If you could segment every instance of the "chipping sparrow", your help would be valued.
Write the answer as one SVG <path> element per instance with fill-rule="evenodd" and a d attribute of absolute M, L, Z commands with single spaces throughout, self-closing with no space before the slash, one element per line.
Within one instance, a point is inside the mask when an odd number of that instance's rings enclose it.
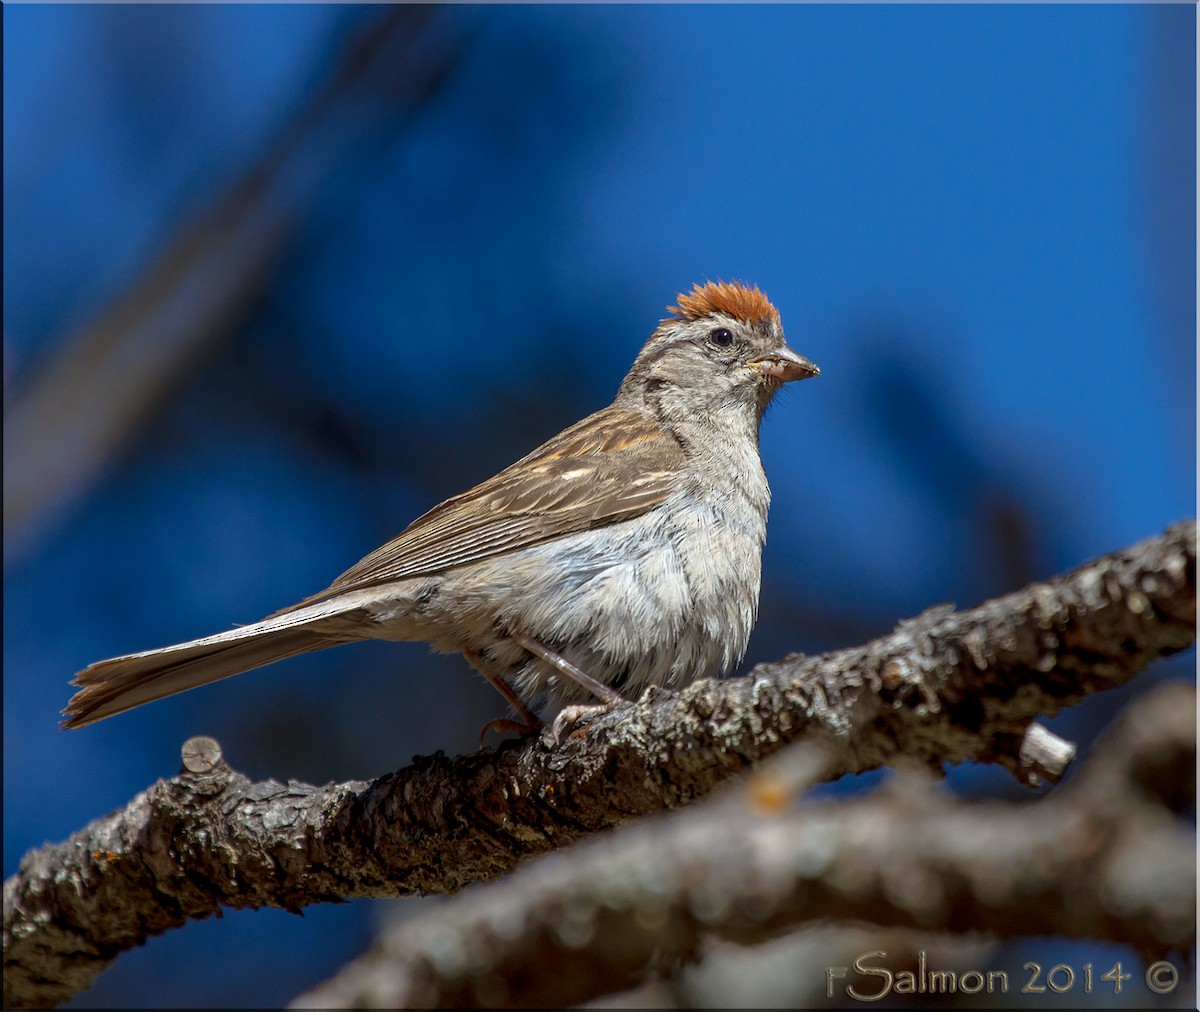
<path fill-rule="evenodd" d="M 540 723 L 524 701 L 546 693 L 557 705 L 598 695 L 606 704 L 650 685 L 679 686 L 729 670 L 743 655 L 757 614 L 761 557 L 770 494 L 758 452 L 758 423 L 782 383 L 818 375 L 818 368 L 785 344 L 778 312 L 758 288 L 717 281 L 681 294 L 637 357 L 611 405 L 575 424 L 497 475 L 435 507 L 342 575 L 328 589 L 253 624 L 185 643 L 97 662 L 74 677 L 79 690 L 65 709 L 64 727 L 77 728 L 154 700 L 297 654 L 363 639 L 427 641 L 439 652 L 462 652 L 531 727 Z"/>

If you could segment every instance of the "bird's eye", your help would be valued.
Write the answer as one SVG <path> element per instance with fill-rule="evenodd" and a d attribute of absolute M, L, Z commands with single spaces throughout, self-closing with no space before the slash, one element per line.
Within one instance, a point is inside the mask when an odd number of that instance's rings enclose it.
<path fill-rule="evenodd" d="M 730 330 L 726 328 L 717 328 L 710 332 L 708 336 L 709 342 L 717 347 L 726 348 L 730 347 L 733 343 L 734 339 Z"/>

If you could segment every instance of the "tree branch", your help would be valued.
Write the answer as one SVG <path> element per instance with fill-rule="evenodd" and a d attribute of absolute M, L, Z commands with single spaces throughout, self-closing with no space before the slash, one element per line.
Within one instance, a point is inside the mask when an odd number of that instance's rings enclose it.
<path fill-rule="evenodd" d="M 926 776 L 902 778 L 869 796 L 838 802 L 791 804 L 816 767 L 805 755 L 800 778 L 774 758 L 739 787 L 692 809 L 643 821 L 572 848 L 554 861 L 538 861 L 486 889 L 467 893 L 391 930 L 329 982 L 299 997 L 293 1008 L 567 1007 L 643 983 L 654 966 L 693 960 L 711 936 L 741 944 L 759 943 L 807 923 L 851 921 L 956 933 L 984 931 L 1003 937 L 1050 935 L 1125 943 L 1157 956 L 1195 944 L 1195 836 L 1184 829 L 1144 773 L 1189 772 L 1195 767 L 1195 688 L 1176 682 L 1131 706 L 1080 778 L 1060 793 L 1033 803 L 967 803 L 934 788 Z"/>
<path fill-rule="evenodd" d="M 1058 577 L 962 612 L 939 606 L 867 645 L 811 658 L 796 654 L 729 681 L 704 680 L 673 694 L 652 690 L 638 703 L 615 708 L 557 747 L 547 733 L 454 759 L 437 754 L 375 781 L 325 785 L 254 783 L 226 766 L 214 741 L 189 744 L 182 774 L 152 787 L 64 842 L 29 853 L 4 889 L 5 1002 L 29 1006 L 54 1004 L 80 990 L 118 954 L 150 936 L 229 907 L 299 907 L 332 899 L 451 891 L 510 872 L 517 862 L 634 817 L 685 804 L 793 741 L 814 740 L 833 755 L 829 776 L 891 764 L 930 767 L 967 760 L 1001 763 L 1028 781 L 1038 760 L 1021 749 L 1033 720 L 1128 680 L 1154 659 L 1186 648 L 1195 640 L 1195 521 Z"/>

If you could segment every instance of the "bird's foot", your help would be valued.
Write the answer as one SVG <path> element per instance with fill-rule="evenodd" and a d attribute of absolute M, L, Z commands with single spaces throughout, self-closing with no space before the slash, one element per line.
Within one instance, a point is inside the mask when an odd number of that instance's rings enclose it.
<path fill-rule="evenodd" d="M 484 738 L 491 729 L 499 733 L 510 732 L 522 736 L 538 731 L 544 726 L 543 721 L 531 710 L 520 696 L 503 677 L 495 673 L 480 651 L 463 646 L 463 653 L 466 658 L 503 697 L 512 707 L 519 719 L 497 718 L 486 723 L 480 730 L 479 743 L 482 749 Z"/>
<path fill-rule="evenodd" d="M 566 706 L 561 710 L 554 720 L 551 727 L 556 744 L 561 745 L 567 736 L 575 731 L 578 724 L 582 722 L 586 723 L 610 711 L 614 704 L 610 703 L 602 704 L 574 704 Z"/>
<path fill-rule="evenodd" d="M 489 731 L 494 731 L 499 734 L 512 733 L 522 737 L 540 730 L 544 725 L 540 719 L 531 714 L 532 720 L 521 721 L 508 718 L 496 718 L 485 723 L 479 732 L 479 744 L 481 749 L 484 745 L 484 740 Z"/>
<path fill-rule="evenodd" d="M 589 692 L 602 702 L 598 705 L 585 705 L 577 704 L 565 706 L 552 723 L 552 731 L 557 744 L 561 744 L 566 736 L 582 721 L 592 719 L 627 701 L 621 694 L 605 683 L 596 679 L 554 651 L 530 637 L 520 633 L 511 633 L 512 640 L 533 655 L 543 660 L 558 672 Z"/>

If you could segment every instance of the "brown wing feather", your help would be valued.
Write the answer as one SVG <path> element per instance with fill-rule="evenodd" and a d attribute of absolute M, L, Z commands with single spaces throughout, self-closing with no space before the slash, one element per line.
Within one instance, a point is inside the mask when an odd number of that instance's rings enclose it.
<path fill-rule="evenodd" d="M 284 611 L 346 591 L 440 571 L 495 555 L 637 516 L 662 503 L 672 489 L 684 457 L 680 444 L 652 420 L 637 412 L 610 406 L 570 427 L 497 475 L 429 510 L 396 537 L 343 573 L 328 589 Z"/>

